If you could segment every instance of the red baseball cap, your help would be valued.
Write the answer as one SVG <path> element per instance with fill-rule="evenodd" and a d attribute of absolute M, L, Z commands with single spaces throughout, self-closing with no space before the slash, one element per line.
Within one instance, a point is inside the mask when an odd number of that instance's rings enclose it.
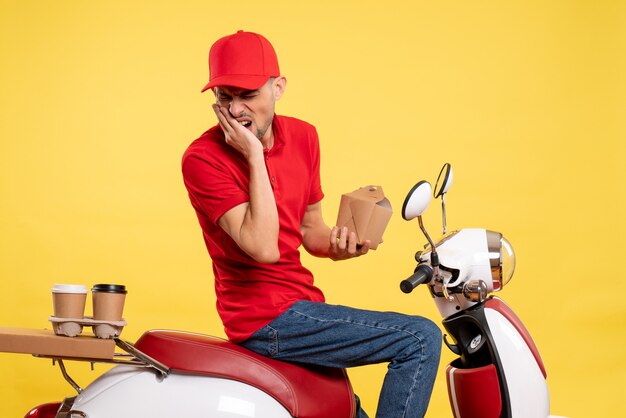
<path fill-rule="evenodd" d="M 212 45 L 209 55 L 209 62 L 210 82 L 201 90 L 203 92 L 216 86 L 228 86 L 253 90 L 260 88 L 271 77 L 278 77 L 280 72 L 276 54 L 270 42 L 264 37 L 256 33 L 240 30 L 236 33 L 221 38 Z"/>

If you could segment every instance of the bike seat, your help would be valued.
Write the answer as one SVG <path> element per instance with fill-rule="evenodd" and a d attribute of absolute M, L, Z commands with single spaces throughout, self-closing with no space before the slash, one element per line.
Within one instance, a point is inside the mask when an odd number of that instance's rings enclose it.
<path fill-rule="evenodd" d="M 145 332 L 134 345 L 137 349 L 174 370 L 197 374 L 203 374 L 240 381 L 262 390 L 277 400 L 296 418 L 353 418 L 355 413 L 355 398 L 345 370 L 325 367 L 305 367 L 272 359 L 258 354 L 228 341 L 216 337 L 186 332 L 163 330 L 153 330 Z"/>

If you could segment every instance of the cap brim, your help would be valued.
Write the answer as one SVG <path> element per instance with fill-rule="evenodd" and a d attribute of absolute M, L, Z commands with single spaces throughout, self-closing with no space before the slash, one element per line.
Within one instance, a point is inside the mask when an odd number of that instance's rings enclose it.
<path fill-rule="evenodd" d="M 201 91 L 202 92 L 217 86 L 225 86 L 251 90 L 255 90 L 261 87 L 269 80 L 270 76 L 264 75 L 228 75 L 226 76 L 216 77 L 207 84 Z"/>

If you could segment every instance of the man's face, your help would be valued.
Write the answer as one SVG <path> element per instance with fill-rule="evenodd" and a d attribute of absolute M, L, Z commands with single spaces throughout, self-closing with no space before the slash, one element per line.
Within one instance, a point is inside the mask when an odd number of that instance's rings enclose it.
<path fill-rule="evenodd" d="M 221 107 L 228 109 L 232 117 L 245 127 L 255 134 L 260 141 L 267 135 L 271 135 L 270 128 L 272 124 L 275 108 L 275 101 L 281 97 L 284 86 L 282 78 L 271 78 L 262 86 L 258 89 L 254 90 L 247 90 L 239 88 L 226 86 L 215 87 L 214 91 L 216 98 L 216 103 Z"/>

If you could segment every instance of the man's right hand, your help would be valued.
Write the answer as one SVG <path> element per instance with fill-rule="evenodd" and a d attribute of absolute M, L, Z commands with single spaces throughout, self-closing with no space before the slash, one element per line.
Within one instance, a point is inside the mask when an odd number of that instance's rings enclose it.
<path fill-rule="evenodd" d="M 219 106 L 218 104 L 213 104 L 212 107 L 217 117 L 225 136 L 225 142 L 239 152 L 248 160 L 256 156 L 262 156 L 263 148 L 259 139 L 249 130 L 244 127 L 234 118 L 230 114 L 227 108 Z"/>

